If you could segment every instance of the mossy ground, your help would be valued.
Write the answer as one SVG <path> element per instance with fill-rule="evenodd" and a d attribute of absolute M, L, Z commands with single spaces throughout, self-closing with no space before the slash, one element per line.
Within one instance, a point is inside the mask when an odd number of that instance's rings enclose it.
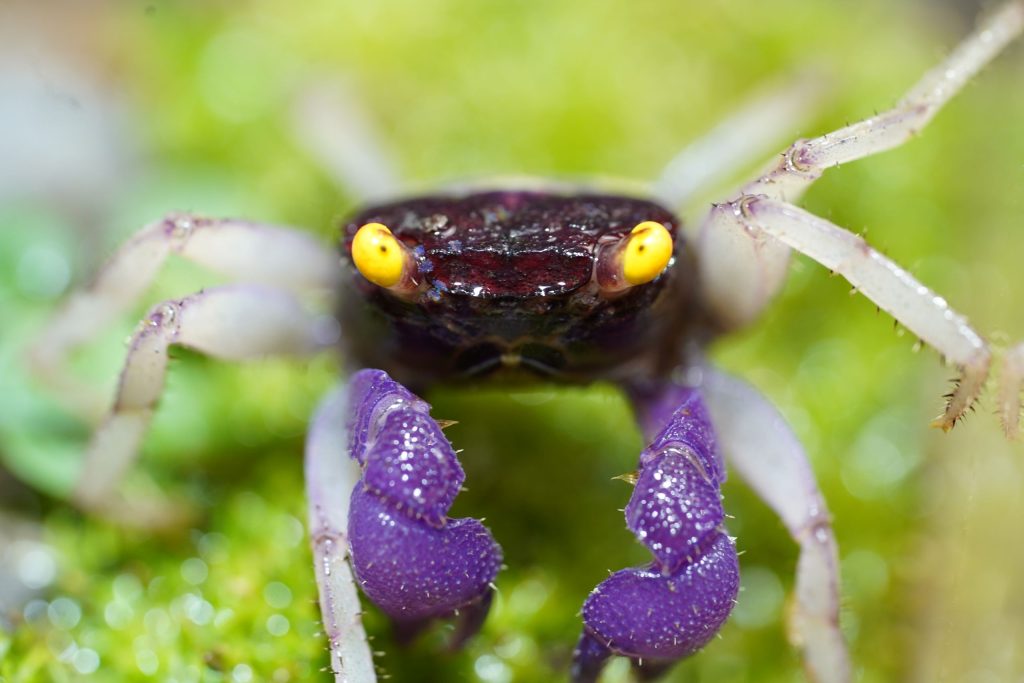
<path fill-rule="evenodd" d="M 104 6 L 89 27 L 96 56 L 129 104 L 148 160 L 145 171 L 117 197 L 101 253 L 134 228 L 174 208 L 301 225 L 330 240 L 337 220 L 352 203 L 294 143 L 286 121 L 296 84 L 312 74 L 344 74 L 390 140 L 403 169 L 417 183 L 496 173 L 651 177 L 680 144 L 706 130 L 758 84 L 814 61 L 832 75 L 829 102 L 800 134 L 818 133 L 888 106 L 967 29 L 954 14 L 934 7 L 876 2 L 597 3 L 309 2 L 251 1 L 240 3 L 135 3 Z M 27 250 L 41 244 L 69 255 L 79 282 L 91 265 L 74 260 L 83 239 L 44 205 L 0 205 L 0 299 L 5 329 L 0 345 L 0 452 L 9 468 L 48 494 L 27 504 L 59 558 L 56 582 L 0 635 L 0 681 L 328 681 L 307 541 L 301 477 L 302 430 L 311 408 L 339 371 L 333 359 L 232 368 L 181 351 L 133 486 L 156 486 L 190 505 L 196 521 L 176 533 L 157 536 L 126 530 L 80 514 L 61 502 L 86 433 L 25 379 L 18 354 L 55 301 L 25 289 L 17 271 Z M 785 411 L 807 446 L 834 517 L 844 568 L 843 623 L 862 682 L 917 679 L 1006 680 L 1024 668 L 1013 646 L 1024 632 L 1019 613 L 1021 550 L 1003 544 L 1021 517 L 1021 451 L 1000 441 L 989 398 L 978 415 L 947 437 L 926 429 L 950 375 L 930 352 L 912 355 L 912 338 L 893 335 L 891 321 L 841 281 L 799 257 L 785 292 L 755 328 L 712 349 L 718 363 L 751 379 Z M 481 635 L 459 654 L 442 653 L 443 627 L 407 651 L 394 646 L 382 617 L 369 608 L 367 622 L 381 669 L 399 681 L 544 681 L 564 679 L 584 595 L 611 570 L 645 560 L 620 519 L 629 488 L 611 477 L 630 470 L 641 444 L 622 398 L 606 386 L 587 390 L 439 392 L 434 415 L 460 421 L 447 434 L 464 453 L 469 491 L 456 502 L 456 514 L 484 516 L 507 553 L 495 608 Z M 967 89 L 918 140 L 899 151 L 830 172 L 806 198 L 807 207 L 867 237 L 946 297 L 1000 344 L 1024 334 L 1021 316 L 1024 191 L 1024 56 L 1017 47 Z M 721 638 L 672 672 L 669 681 L 790 681 L 799 679 L 799 659 L 786 643 L 782 616 L 797 554 L 780 525 L 741 482 L 730 480 L 724 493 L 742 555 L 745 591 Z M 131 321 L 107 333 L 82 364 L 98 377 L 112 377 Z M 183 293 L 208 280 L 178 263 L 147 300 Z M 605 680 L 627 680 L 620 661 Z"/>

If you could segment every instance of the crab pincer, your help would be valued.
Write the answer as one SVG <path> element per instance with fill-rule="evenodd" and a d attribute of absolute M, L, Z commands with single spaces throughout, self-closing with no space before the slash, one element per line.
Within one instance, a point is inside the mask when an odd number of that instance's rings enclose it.
<path fill-rule="evenodd" d="M 720 487 L 726 476 L 708 416 L 698 390 L 669 384 L 652 390 L 631 391 L 645 434 L 661 427 L 642 454 L 635 489 L 625 511 L 628 527 L 655 557 L 649 565 L 616 571 L 590 594 L 583 606 L 584 631 L 574 653 L 573 680 L 580 683 L 596 680 L 606 659 L 613 654 L 630 657 L 643 675 L 657 674 L 674 662 L 699 650 L 717 633 L 733 608 L 739 585 L 738 559 L 733 541 L 724 531 Z"/>
<path fill-rule="evenodd" d="M 482 522 L 470 518 L 452 519 L 446 515 L 466 478 L 454 451 L 435 420 L 429 416 L 429 406 L 380 370 L 364 370 L 353 376 L 350 388 L 350 405 L 354 406 L 349 426 L 351 456 L 363 466 L 362 476 L 352 495 L 348 528 L 354 572 L 365 594 L 393 620 L 398 634 L 409 639 L 436 618 L 458 617 L 454 647 L 478 631 L 490 606 L 493 581 L 502 564 L 502 551 Z"/>

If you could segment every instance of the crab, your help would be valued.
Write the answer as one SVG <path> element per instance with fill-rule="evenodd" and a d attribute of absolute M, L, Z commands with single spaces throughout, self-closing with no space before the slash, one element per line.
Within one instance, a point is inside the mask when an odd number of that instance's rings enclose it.
<path fill-rule="evenodd" d="M 340 347 L 348 368 L 359 368 L 324 398 L 311 423 L 305 458 L 311 536 L 323 621 L 336 681 L 376 681 L 356 586 L 410 639 L 436 620 L 453 620 L 455 646 L 473 636 L 486 617 L 503 562 L 501 548 L 480 520 L 447 516 L 466 478 L 455 452 L 422 396 L 438 384 L 502 381 L 613 382 L 631 402 L 646 443 L 630 480 L 635 487 L 625 510 L 627 526 L 653 556 L 649 564 L 612 573 L 586 598 L 571 670 L 574 682 L 596 681 L 610 656 L 628 657 L 642 678 L 654 678 L 707 644 L 727 620 L 740 587 L 737 549 L 727 530 L 720 489 L 729 464 L 779 516 L 800 549 L 790 633 L 812 680 L 839 683 L 851 680 L 851 664 L 839 625 L 838 551 L 827 508 L 802 447 L 779 413 L 751 386 L 708 365 L 703 351 L 713 339 L 751 324 L 781 287 L 792 249 L 836 272 L 959 369 L 960 378 L 935 426 L 948 430 L 968 411 L 986 383 L 992 358 L 990 346 L 947 302 L 857 236 L 793 203 L 826 169 L 896 147 L 918 132 L 968 80 L 1024 29 L 1024 3 L 1014 0 L 995 12 L 942 63 L 924 76 L 893 109 L 820 137 L 794 142 L 769 169 L 708 210 L 690 243 L 673 211 L 693 195 L 694 163 L 726 154 L 680 154 L 646 195 L 615 193 L 599 187 L 517 184 L 459 187 L 424 196 L 400 197 L 386 172 L 361 162 L 346 171 L 371 201 L 343 225 L 340 258 L 298 230 L 178 213 L 143 228 L 112 257 L 89 287 L 75 293 L 53 319 L 33 350 L 33 367 L 54 382 L 63 375 L 66 356 L 133 302 L 173 253 L 224 274 L 232 282 L 156 305 L 131 338 L 112 409 L 92 436 L 73 499 L 88 511 L 147 523 L 167 515 L 160 503 L 122 496 L 117 486 L 136 456 L 163 387 L 170 345 L 181 345 L 227 360 L 315 353 Z M 1024 362 L 1023 344 L 1005 353 L 999 399 L 1005 430 L 1016 433 Z M 311 292 L 334 292 L 337 316 L 310 313 L 302 297 Z M 742 112 L 725 124 L 726 140 L 746 129 L 756 110 Z"/>

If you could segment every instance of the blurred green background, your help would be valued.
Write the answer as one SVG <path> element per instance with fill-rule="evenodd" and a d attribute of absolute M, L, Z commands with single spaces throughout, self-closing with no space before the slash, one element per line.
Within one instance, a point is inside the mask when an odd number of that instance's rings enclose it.
<path fill-rule="evenodd" d="M 326 643 L 319 631 L 301 485 L 302 432 L 309 412 L 340 370 L 335 359 L 229 367 L 180 351 L 133 486 L 154 486 L 190 502 L 200 513 L 191 527 L 160 536 L 125 530 L 81 515 L 62 502 L 88 432 L 27 378 L 21 355 L 49 310 L 132 230 L 174 208 L 298 225 L 329 240 L 354 201 L 294 139 L 289 113 L 304 82 L 342 77 L 380 127 L 406 177 L 418 185 L 502 173 L 652 178 L 681 145 L 706 131 L 761 84 L 811 64 L 827 70 L 831 86 L 825 105 L 792 134 L 817 134 L 887 107 L 970 28 L 975 7 L 936 3 L 819 1 L 459 2 L 455 1 L 7 2 L 0 7 L 0 371 L 0 458 L 9 472 L 0 482 L 5 507 L 0 562 L 33 589 L 0 622 L 0 681 L 327 681 Z M 843 567 L 843 621 L 860 681 L 1010 681 L 1024 676 L 1024 548 L 1019 541 L 1024 481 L 1021 446 L 1003 440 L 987 394 L 975 414 L 948 436 L 927 428 L 954 373 L 893 329 L 892 321 L 821 268 L 798 257 L 785 292 L 751 331 L 713 346 L 715 361 L 760 386 L 789 418 L 808 449 L 835 520 Z M 380 669 L 398 681 L 564 681 L 585 595 L 608 571 L 645 561 L 645 552 L 625 530 L 620 511 L 630 490 L 612 477 L 631 469 L 641 445 L 623 399 L 607 387 L 571 391 L 544 387 L 529 391 L 437 392 L 434 415 L 460 421 L 446 433 L 463 452 L 468 488 L 453 513 L 485 517 L 507 553 L 494 611 L 481 635 L 459 654 L 442 653 L 443 628 L 402 651 L 372 607 L 366 617 Z M 999 59 L 906 148 L 829 172 L 805 198 L 808 208 L 866 237 L 962 310 L 998 347 L 1024 335 L 1018 300 L 1024 292 L 1024 51 L 1017 45 Z M 671 672 L 670 681 L 795 681 L 803 677 L 782 623 L 797 553 L 780 524 L 740 481 L 729 481 L 724 494 L 743 562 L 744 593 L 721 638 Z M 79 371 L 109 391 L 133 320 L 125 320 L 79 359 Z M 212 280 L 196 269 L 174 262 L 145 302 L 189 292 Z M 628 681 L 628 668 L 618 661 L 602 680 Z"/>

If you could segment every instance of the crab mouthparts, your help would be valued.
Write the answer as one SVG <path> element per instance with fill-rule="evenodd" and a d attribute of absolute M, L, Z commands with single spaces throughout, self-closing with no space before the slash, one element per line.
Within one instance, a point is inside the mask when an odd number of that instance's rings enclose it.
<path fill-rule="evenodd" d="M 546 376 L 557 375 L 566 364 L 566 358 L 562 351 L 552 346 L 534 342 L 512 345 L 490 342 L 472 345 L 458 355 L 455 364 L 457 373 L 466 378 L 477 378 L 504 370 L 512 371 L 523 370 Z"/>

